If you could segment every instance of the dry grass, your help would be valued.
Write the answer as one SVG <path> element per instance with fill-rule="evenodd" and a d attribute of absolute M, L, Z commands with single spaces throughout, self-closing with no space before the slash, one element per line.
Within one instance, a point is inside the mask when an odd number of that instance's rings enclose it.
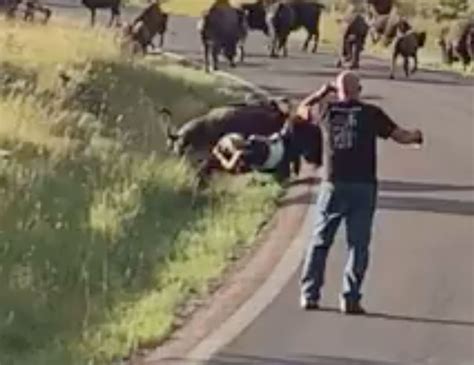
<path fill-rule="evenodd" d="M 0 363 L 12 365 L 62 365 L 107 364 L 144 344 L 161 340 L 172 330 L 181 305 L 191 297 L 206 293 L 208 280 L 219 276 L 235 249 L 250 243 L 260 225 L 272 211 L 279 188 L 271 182 L 252 176 L 238 184 L 216 182 L 191 205 L 193 177 L 192 170 L 186 163 L 168 157 L 164 152 L 164 137 L 158 120 L 157 107 L 166 106 L 172 110 L 177 124 L 216 105 L 241 97 L 241 89 L 214 76 L 157 59 L 133 60 L 122 57 L 113 35 L 103 31 L 63 25 L 13 27 L 0 21 L 0 149 L 12 152 L 9 158 L 0 158 Z M 59 81 L 58 70 L 68 73 L 72 79 L 66 87 Z"/>

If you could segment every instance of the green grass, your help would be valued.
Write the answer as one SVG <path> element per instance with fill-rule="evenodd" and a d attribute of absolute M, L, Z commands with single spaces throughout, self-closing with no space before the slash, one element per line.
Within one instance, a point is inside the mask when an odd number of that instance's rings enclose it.
<path fill-rule="evenodd" d="M 241 88 L 219 78 L 157 58 L 131 60 L 123 57 L 113 35 L 100 29 L 93 31 L 64 25 L 12 27 L 0 21 L 0 148 L 12 152 L 11 158 L 0 159 L 0 363 L 10 365 L 64 365 L 107 364 L 139 347 L 159 343 L 174 329 L 182 307 L 190 298 L 207 293 L 209 280 L 218 277 L 238 250 L 249 245 L 261 225 L 271 213 L 280 190 L 274 183 L 258 175 L 239 179 L 218 179 L 192 203 L 193 170 L 183 161 L 173 159 L 164 154 L 164 137 L 158 121 L 157 108 L 164 105 L 172 110 L 177 124 L 216 105 L 241 97 Z M 59 69 L 73 77 L 66 87 L 59 82 Z"/>

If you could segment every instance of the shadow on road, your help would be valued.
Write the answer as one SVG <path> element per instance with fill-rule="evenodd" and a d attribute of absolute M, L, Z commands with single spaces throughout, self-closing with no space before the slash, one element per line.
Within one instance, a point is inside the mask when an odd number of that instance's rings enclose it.
<path fill-rule="evenodd" d="M 474 85 L 474 79 L 470 77 L 462 77 L 454 73 L 437 71 L 420 70 L 409 78 L 404 77 L 398 73 L 395 80 L 389 80 L 389 67 L 376 64 L 371 64 L 363 67 L 357 71 L 363 81 L 364 79 L 373 80 L 385 80 L 392 83 L 414 83 L 438 85 L 466 86 L 470 86 Z M 333 65 L 327 64 L 322 64 L 319 70 L 298 69 L 294 68 L 283 69 L 278 71 L 280 74 L 295 77 L 326 77 L 333 78 L 337 76 L 341 70 L 333 67 Z"/>
<path fill-rule="evenodd" d="M 382 180 L 379 184 L 380 191 L 384 191 L 389 192 L 389 191 L 398 192 L 409 192 L 450 191 L 470 191 L 474 192 L 474 185 L 461 185 L 443 184 L 429 183 L 407 182 L 388 180 Z"/>
<path fill-rule="evenodd" d="M 474 216 L 474 202 L 468 201 L 454 200 L 419 197 L 403 197 L 385 196 L 381 195 L 378 200 L 378 208 L 386 210 L 414 211 L 466 216 Z"/>
<path fill-rule="evenodd" d="M 430 324 L 435 324 L 451 326 L 474 327 L 474 322 L 472 321 L 464 320 L 448 319 L 428 318 L 411 316 L 396 314 L 383 313 L 373 312 L 369 312 L 362 317 L 366 317 L 391 321 L 402 321 L 419 323 Z M 338 309 L 334 308 L 327 307 L 325 308 L 321 308 L 321 311 L 325 312 L 329 312 L 340 313 Z"/>
<path fill-rule="evenodd" d="M 378 208 L 384 210 L 411 211 L 426 212 L 444 214 L 467 216 L 474 216 L 474 202 L 465 200 L 456 200 L 417 196 L 402 196 L 384 195 L 383 192 L 408 192 L 465 191 L 474 191 L 474 186 L 426 183 L 392 181 L 382 180 L 379 185 L 379 189 L 381 193 L 378 200 Z M 307 193 L 303 193 L 294 197 L 282 200 L 279 205 L 284 206 L 298 204 L 310 204 L 312 201 Z"/>
<path fill-rule="evenodd" d="M 190 360 L 183 358 L 167 359 L 165 364 L 198 365 L 402 365 L 399 363 L 359 359 L 354 359 L 338 357 L 334 357 L 307 355 L 299 355 L 287 356 L 283 358 L 279 357 L 272 357 L 241 354 L 228 354 L 224 353 L 209 361 L 195 360 Z"/>

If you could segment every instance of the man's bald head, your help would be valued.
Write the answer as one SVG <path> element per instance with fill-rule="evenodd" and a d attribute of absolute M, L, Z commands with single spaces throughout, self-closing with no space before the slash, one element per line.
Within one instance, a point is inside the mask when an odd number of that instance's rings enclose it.
<path fill-rule="evenodd" d="M 361 89 L 360 80 L 357 74 L 351 71 L 343 71 L 337 76 L 336 81 L 336 85 L 338 92 L 338 98 L 341 100 L 358 100 L 360 96 Z"/>

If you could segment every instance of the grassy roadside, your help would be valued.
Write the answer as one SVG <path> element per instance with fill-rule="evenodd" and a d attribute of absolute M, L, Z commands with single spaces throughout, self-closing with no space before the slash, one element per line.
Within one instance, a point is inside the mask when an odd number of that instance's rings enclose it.
<path fill-rule="evenodd" d="M 10 158 L 0 158 L 0 365 L 78 365 L 107 364 L 136 348 L 165 338 L 176 325 L 182 308 L 190 298 L 207 293 L 209 280 L 219 277 L 237 250 L 249 245 L 261 225 L 273 210 L 279 187 L 257 175 L 235 180 L 219 179 L 191 205 L 192 175 L 190 166 L 164 155 L 163 133 L 158 122 L 157 107 L 166 106 L 172 110 L 176 124 L 215 105 L 241 97 L 242 89 L 222 79 L 157 59 L 131 60 L 123 58 L 112 34 L 100 29 L 93 31 L 58 25 L 17 27 L 0 22 L 0 148 L 11 153 Z M 60 70 L 72 78 L 65 86 L 58 76 Z"/>

